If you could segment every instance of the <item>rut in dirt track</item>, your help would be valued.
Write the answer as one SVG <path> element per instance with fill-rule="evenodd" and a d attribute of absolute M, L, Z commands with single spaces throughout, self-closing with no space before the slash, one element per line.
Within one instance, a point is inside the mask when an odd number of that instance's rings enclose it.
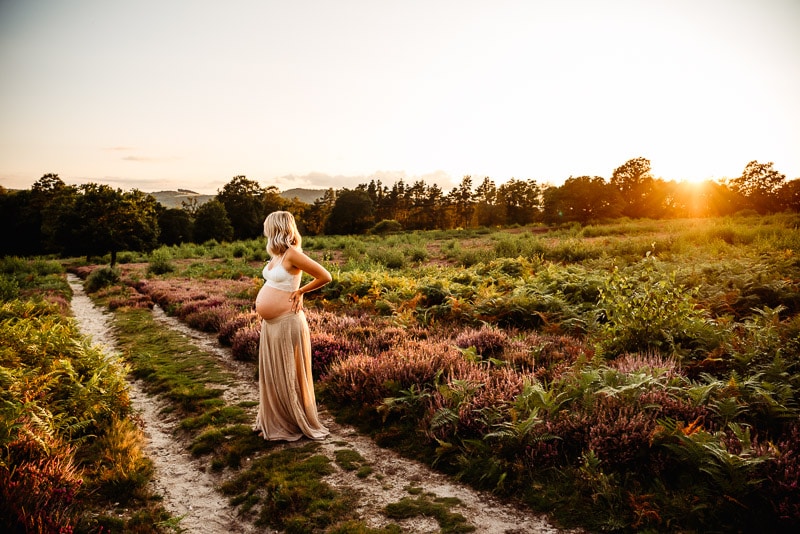
<path fill-rule="evenodd" d="M 503 502 L 491 495 L 454 482 L 424 465 L 404 458 L 389 450 L 378 447 L 368 438 L 360 435 L 351 427 L 340 425 L 321 407 L 320 418 L 331 431 L 330 437 L 321 444 L 321 453 L 329 457 L 337 471 L 325 480 L 340 490 L 354 493 L 359 496 L 358 512 L 368 527 L 377 528 L 390 524 L 382 512 L 386 505 L 409 496 L 407 486 L 412 485 L 438 497 L 456 497 L 462 504 L 453 509 L 476 527 L 476 532 L 488 534 L 545 534 L 565 532 L 554 527 L 544 517 Z M 164 507 L 176 517 L 182 517 L 180 525 L 185 532 L 209 534 L 241 534 L 273 531 L 255 528 L 252 524 L 239 518 L 226 499 L 214 489 L 223 481 L 220 475 L 209 472 L 203 462 L 194 458 L 187 450 L 186 444 L 175 438 L 178 419 L 162 414 L 162 401 L 145 393 L 141 384 L 131 381 L 131 397 L 135 410 L 141 414 L 147 439 L 145 452 L 155 465 L 154 492 L 164 497 Z M 229 404 L 258 399 L 253 366 L 233 360 L 228 349 L 221 347 L 213 336 L 193 330 L 157 308 L 153 310 L 155 320 L 167 327 L 182 333 L 201 349 L 217 356 L 220 363 L 230 374 L 230 382 L 223 394 Z M 111 325 L 112 316 L 95 306 L 85 294 L 79 278 L 69 275 L 69 283 L 73 290 L 72 311 L 83 334 L 115 358 L 117 354 L 116 342 Z M 333 460 L 335 450 L 349 448 L 358 452 L 373 469 L 374 475 L 364 478 L 338 468 Z M 409 533 L 439 533 L 439 525 L 432 518 L 414 518 L 395 522 Z"/>

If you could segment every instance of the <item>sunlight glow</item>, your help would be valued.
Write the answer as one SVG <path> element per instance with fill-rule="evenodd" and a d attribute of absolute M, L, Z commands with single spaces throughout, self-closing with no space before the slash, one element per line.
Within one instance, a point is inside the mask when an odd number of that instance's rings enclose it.
<path fill-rule="evenodd" d="M 637 156 L 651 160 L 654 175 L 669 180 L 699 181 L 738 176 L 749 160 L 770 161 L 790 179 L 800 176 L 800 75 L 795 58 L 800 46 L 800 3 L 792 0 L 679 1 L 478 1 L 420 0 L 391 4 L 356 0 L 328 3 L 305 0 L 289 3 L 244 0 L 228 5 L 208 0 L 122 3 L 86 0 L 67 3 L 45 1 L 0 4 L 0 68 L 6 75 L 0 91 L 0 186 L 27 187 L 46 172 L 57 172 L 67 183 L 93 181 L 148 190 L 188 187 L 210 194 L 238 174 L 278 187 L 351 187 L 377 175 L 434 178 L 446 189 L 468 174 L 502 183 L 513 177 L 557 184 L 572 176 L 610 176 L 614 168 Z"/>

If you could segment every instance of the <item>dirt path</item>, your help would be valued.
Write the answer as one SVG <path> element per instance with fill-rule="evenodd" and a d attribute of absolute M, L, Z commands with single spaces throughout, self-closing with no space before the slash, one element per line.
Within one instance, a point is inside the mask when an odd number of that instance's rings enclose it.
<path fill-rule="evenodd" d="M 353 473 L 339 469 L 326 480 L 332 485 L 359 495 L 359 513 L 368 526 L 377 528 L 390 523 L 380 511 L 388 504 L 409 496 L 407 486 L 412 485 L 440 497 L 457 497 L 462 504 L 452 510 L 464 515 L 480 534 L 546 534 L 564 532 L 554 527 L 543 517 L 502 502 L 490 494 L 476 491 L 457 483 L 423 465 L 376 446 L 369 438 L 359 435 L 353 428 L 337 424 L 322 406 L 320 416 L 332 433 L 320 449 L 332 460 L 336 449 L 350 448 L 361 454 L 374 471 L 373 475 L 361 479 Z M 161 403 L 154 397 L 148 396 L 137 382 L 131 382 L 131 396 L 135 409 L 141 413 L 148 441 L 146 452 L 156 466 L 155 492 L 164 497 L 164 506 L 176 516 L 182 516 L 181 527 L 190 533 L 216 534 L 266 532 L 238 519 L 235 512 L 214 488 L 220 481 L 219 477 L 206 472 L 205 466 L 187 452 L 185 444 L 176 440 L 173 433 L 178 421 L 160 413 Z M 233 403 L 257 398 L 253 366 L 232 360 L 230 351 L 218 345 L 215 337 L 193 330 L 157 308 L 153 311 L 155 320 L 191 339 L 199 348 L 216 355 L 232 377 L 224 395 L 226 400 Z M 83 333 L 110 354 L 116 354 L 115 340 L 110 326 L 111 315 L 95 306 L 85 294 L 79 279 L 70 275 L 69 282 L 73 290 L 72 311 Z M 432 519 L 417 518 L 396 522 L 409 532 L 422 534 L 439 532 L 438 524 Z"/>
<path fill-rule="evenodd" d="M 164 403 L 144 392 L 142 384 L 137 381 L 130 381 L 130 395 L 134 409 L 141 414 L 147 441 L 145 448 L 146 455 L 154 462 L 156 474 L 153 485 L 154 492 L 162 496 L 165 508 L 176 517 L 182 517 L 180 527 L 190 533 L 219 534 L 227 533 L 238 534 L 261 532 L 248 522 L 240 521 L 225 497 L 215 490 L 219 479 L 207 473 L 201 462 L 192 457 L 185 445 L 174 438 L 174 431 L 178 423 L 177 419 L 160 413 Z M 82 282 L 73 275 L 68 275 L 68 280 L 73 292 L 71 305 L 73 314 L 82 333 L 112 357 L 118 354 L 111 324 L 112 315 L 96 306 L 84 292 Z"/>

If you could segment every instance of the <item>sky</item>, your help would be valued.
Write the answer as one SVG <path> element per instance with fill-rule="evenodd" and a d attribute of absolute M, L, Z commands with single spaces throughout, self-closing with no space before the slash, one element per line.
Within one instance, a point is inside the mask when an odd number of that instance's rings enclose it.
<path fill-rule="evenodd" d="M 719 180 L 739 176 L 749 161 L 770 162 L 790 180 L 800 175 L 800 0 L 300 0 L 284 1 L 262 0 L 0 0 L 0 187 L 27 189 L 45 173 L 57 173 L 67 184 L 104 183 L 127 190 L 155 191 L 182 188 L 213 195 L 237 174 L 278 189 L 350 187 L 378 178 L 387 186 L 399 180 L 435 183 L 447 191 L 469 174 L 476 186 L 487 175 L 498 185 L 512 178 L 557 186 L 571 176 L 609 176 L 631 158 L 649 158 L 654 176 L 670 180 Z"/>

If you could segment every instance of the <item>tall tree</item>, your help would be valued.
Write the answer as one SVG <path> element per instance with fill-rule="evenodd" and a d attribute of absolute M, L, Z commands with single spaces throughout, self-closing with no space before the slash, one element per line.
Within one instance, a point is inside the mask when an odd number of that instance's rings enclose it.
<path fill-rule="evenodd" d="M 66 185 L 57 173 L 47 173 L 34 183 L 30 189 L 34 192 L 44 194 L 52 194 L 66 187 Z"/>
<path fill-rule="evenodd" d="M 159 238 L 159 242 L 166 245 L 176 245 L 187 242 L 192 242 L 193 230 L 194 224 L 188 212 L 184 209 L 172 208 L 170 209 L 160 209 L 158 216 L 158 222 L 160 231 Z"/>
<path fill-rule="evenodd" d="M 403 179 L 394 183 L 386 198 L 386 212 L 382 218 L 396 220 L 405 226 L 408 220 L 408 199 L 406 187 Z"/>
<path fill-rule="evenodd" d="M 732 180 L 731 184 L 733 188 L 747 199 L 750 207 L 761 213 L 773 212 L 780 210 L 779 196 L 778 194 L 785 180 L 786 176 L 773 168 L 773 162 L 763 163 L 753 160 L 747 164 L 741 176 Z"/>
<path fill-rule="evenodd" d="M 454 210 L 454 217 L 457 226 L 464 228 L 469 228 L 474 210 L 472 183 L 472 177 L 469 175 L 465 175 L 459 185 L 451 190 L 448 196 L 448 199 Z"/>
<path fill-rule="evenodd" d="M 338 195 L 331 212 L 326 222 L 325 229 L 325 234 L 359 234 L 364 232 L 375 223 L 374 218 L 372 202 L 367 193 L 363 191 L 343 189 Z"/>
<path fill-rule="evenodd" d="M 316 199 L 307 211 L 304 217 L 306 229 L 307 232 L 313 235 L 319 235 L 325 233 L 325 226 L 335 203 L 337 196 L 337 191 L 332 188 L 325 190 L 323 197 Z"/>
<path fill-rule="evenodd" d="M 426 188 L 425 196 L 421 217 L 423 221 L 423 228 L 428 230 L 440 228 L 443 228 L 444 224 L 443 220 L 445 207 L 444 204 L 444 195 L 443 191 L 436 183 Z"/>
<path fill-rule="evenodd" d="M 505 219 L 505 215 L 502 208 L 498 204 L 498 190 L 494 182 L 487 176 L 478 186 L 475 191 L 474 199 L 476 204 L 476 217 L 478 226 L 494 226 L 503 224 Z"/>
<path fill-rule="evenodd" d="M 601 177 L 581 176 L 567 179 L 561 187 L 549 187 L 544 194 L 544 220 L 548 223 L 555 223 L 576 221 L 585 224 L 593 220 L 618 216 L 619 203 L 617 197 L 618 193 Z"/>
<path fill-rule="evenodd" d="M 262 197 L 262 210 L 264 217 L 275 211 L 281 211 L 286 210 L 293 202 L 281 196 L 280 191 L 275 185 L 269 186 L 263 190 Z M 297 214 L 292 214 L 296 217 L 297 217 Z"/>
<path fill-rule="evenodd" d="M 54 251 L 48 248 L 46 212 L 55 201 L 60 191 L 66 187 L 63 181 L 55 173 L 48 173 L 35 182 L 30 190 L 12 191 L 4 191 L 0 220 L 3 224 L 4 234 L 2 250 L 4 254 L 36 255 Z"/>
<path fill-rule="evenodd" d="M 71 198 L 72 204 L 59 211 L 55 232 L 59 237 L 63 253 L 88 256 L 110 254 L 110 261 L 112 268 L 116 263 L 117 253 L 124 250 L 149 251 L 156 246 L 159 229 L 157 219 L 157 201 L 153 196 L 137 190 L 126 192 L 103 184 L 87 183 L 78 187 L 76 195 Z"/>
<path fill-rule="evenodd" d="M 427 221 L 425 215 L 428 200 L 426 184 L 422 180 L 418 180 L 406 190 L 407 202 L 409 207 L 408 222 L 405 228 L 412 230 L 421 229 L 425 229 Z"/>
<path fill-rule="evenodd" d="M 501 207 L 505 216 L 505 224 L 515 224 L 526 225 L 534 221 L 541 214 L 541 190 L 534 180 L 517 180 L 513 178 L 498 187 L 497 202 Z"/>
<path fill-rule="evenodd" d="M 197 243 L 203 243 L 210 240 L 215 240 L 220 242 L 233 240 L 234 231 L 226 210 L 223 204 L 217 200 L 213 199 L 205 203 L 198 208 L 195 216 L 194 225 L 194 241 Z"/>
<path fill-rule="evenodd" d="M 653 216 L 654 203 L 653 194 L 654 181 L 651 171 L 651 165 L 649 159 L 639 157 L 630 160 L 614 170 L 610 181 L 611 185 L 615 187 L 623 204 L 621 211 L 623 215 L 634 218 L 648 217 Z"/>
<path fill-rule="evenodd" d="M 216 197 L 224 206 L 233 229 L 233 239 L 250 239 L 260 236 L 263 232 L 263 221 L 265 217 L 263 202 L 263 198 L 265 191 L 257 182 L 248 179 L 242 175 L 237 175 L 220 190 Z"/>
<path fill-rule="evenodd" d="M 779 192 L 780 203 L 783 208 L 795 212 L 800 212 L 800 178 L 784 183 Z"/>
<path fill-rule="evenodd" d="M 3 235 L 0 239 L 0 255 L 6 256 L 11 255 L 18 255 L 22 256 L 40 254 L 42 250 L 41 237 L 41 221 L 34 206 L 33 193 L 29 190 L 12 191 L 0 187 L 0 223 L 3 229 Z"/>

